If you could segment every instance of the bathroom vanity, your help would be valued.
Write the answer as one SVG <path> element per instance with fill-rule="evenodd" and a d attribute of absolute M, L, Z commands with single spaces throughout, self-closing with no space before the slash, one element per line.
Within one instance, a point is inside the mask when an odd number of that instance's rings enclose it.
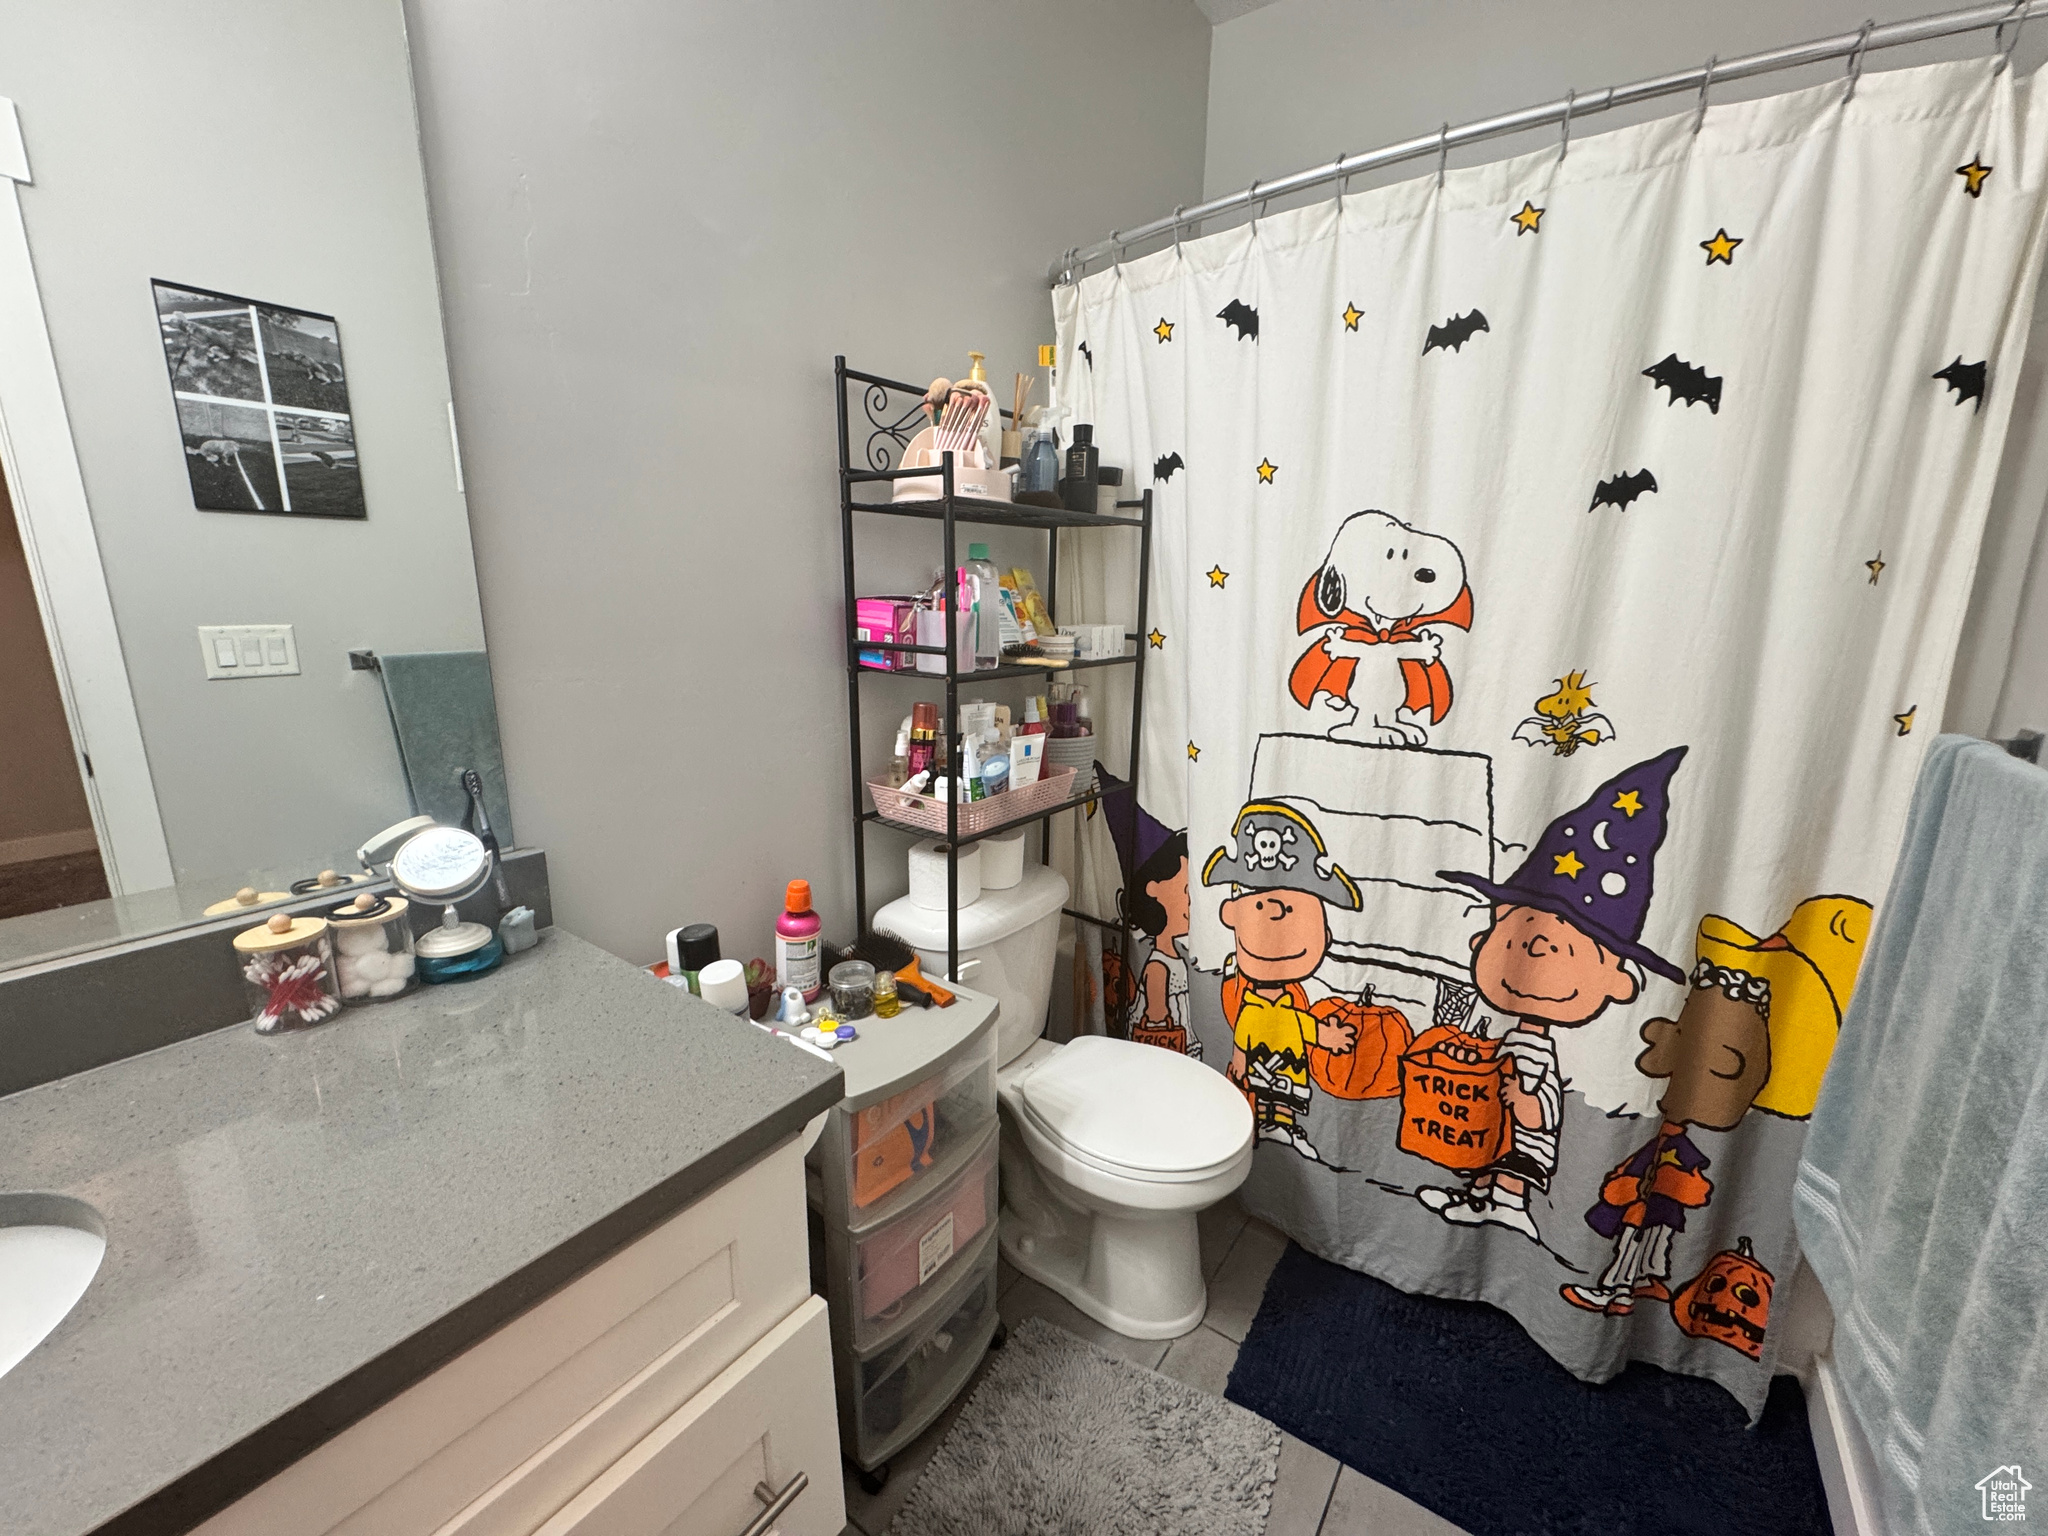
<path fill-rule="evenodd" d="M 0 1098 L 0 1190 L 52 1191 L 87 1203 L 105 1226 L 106 1257 L 78 1304 L 0 1383 L 0 1468 L 8 1531 L 36 1536 L 107 1532 L 311 1533 L 750 1532 L 835 1536 L 844 1525 L 827 1319 L 806 1274 L 804 1128 L 841 1098 L 841 1071 L 557 930 L 491 975 L 347 1013 L 328 1026 L 278 1038 L 230 1027 Z"/>

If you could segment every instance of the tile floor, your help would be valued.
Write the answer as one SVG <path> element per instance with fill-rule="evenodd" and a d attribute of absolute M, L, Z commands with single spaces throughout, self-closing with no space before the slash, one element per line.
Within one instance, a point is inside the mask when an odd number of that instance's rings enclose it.
<path fill-rule="evenodd" d="M 1172 1341 L 1137 1341 L 1112 1333 L 1045 1288 L 1002 1264 L 999 1312 L 1009 1324 L 1037 1315 L 1127 1358 L 1220 1396 L 1287 1239 L 1263 1223 L 1247 1217 L 1232 1199 L 1204 1213 L 1199 1224 L 1210 1306 L 1201 1326 Z M 1458 1527 L 1284 1432 L 1267 1536 L 1464 1536 Z M 866 1494 L 850 1473 L 844 1482 L 850 1536 L 882 1536 L 975 1385 L 972 1380 L 948 1411 L 892 1462 L 890 1478 L 878 1495 Z"/>

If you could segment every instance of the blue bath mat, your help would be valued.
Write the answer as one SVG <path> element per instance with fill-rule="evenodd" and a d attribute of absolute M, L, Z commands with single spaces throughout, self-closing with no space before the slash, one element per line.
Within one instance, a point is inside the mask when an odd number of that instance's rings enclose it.
<path fill-rule="evenodd" d="M 1476 1536 L 1694 1536 L 1832 1536 L 1801 1389 L 1791 1376 L 1776 1377 L 1760 1425 L 1753 1432 L 1736 1402 L 1720 1386 L 1637 1363 L 1603 1386 L 1583 1384 L 1544 1353 L 1509 1315 L 1483 1304 L 1411 1295 L 1290 1246 L 1275 1270 L 1230 1378 L 1226 1396 L 1375 1480 L 1393 1488 Z"/>

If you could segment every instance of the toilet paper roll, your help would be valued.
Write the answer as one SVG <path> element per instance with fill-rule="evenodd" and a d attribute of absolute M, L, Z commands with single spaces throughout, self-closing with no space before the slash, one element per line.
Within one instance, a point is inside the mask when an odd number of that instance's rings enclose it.
<path fill-rule="evenodd" d="M 943 912 L 947 906 L 947 855 L 937 840 L 926 840 L 914 845 L 909 852 L 909 896 L 914 905 Z M 980 843 L 962 847 L 958 862 L 958 905 L 964 908 L 979 899 L 984 887 Z"/>
<path fill-rule="evenodd" d="M 1020 828 L 1008 833 L 983 839 L 979 844 L 981 885 L 984 890 L 1002 890 L 1018 886 L 1023 879 L 1025 830 Z"/>

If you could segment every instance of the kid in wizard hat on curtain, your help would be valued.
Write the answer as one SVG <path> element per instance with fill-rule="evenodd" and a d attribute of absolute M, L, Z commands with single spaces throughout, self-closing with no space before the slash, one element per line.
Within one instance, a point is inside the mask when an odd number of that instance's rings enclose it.
<path fill-rule="evenodd" d="M 1554 819 L 1523 863 L 1503 885 L 1468 872 L 1438 871 L 1439 877 L 1474 889 L 1493 904 L 1489 926 L 1472 937 L 1474 985 L 1483 1002 L 1517 1022 L 1498 1042 L 1454 1031 L 1423 1039 L 1458 1060 L 1501 1062 L 1500 1095 L 1512 1123 L 1503 1152 L 1462 1188 L 1422 1187 L 1416 1197 L 1448 1223 L 1503 1226 L 1541 1240 L 1526 1197 L 1530 1186 L 1546 1191 L 1557 1164 L 1563 1088 L 1552 1031 L 1591 1023 L 1612 1003 L 1631 1003 L 1640 992 L 1640 966 L 1683 986 L 1687 973 L 1639 943 L 1653 890 L 1654 857 L 1667 831 L 1670 780 L 1688 749 L 1681 745 L 1617 774 L 1577 807 Z"/>

